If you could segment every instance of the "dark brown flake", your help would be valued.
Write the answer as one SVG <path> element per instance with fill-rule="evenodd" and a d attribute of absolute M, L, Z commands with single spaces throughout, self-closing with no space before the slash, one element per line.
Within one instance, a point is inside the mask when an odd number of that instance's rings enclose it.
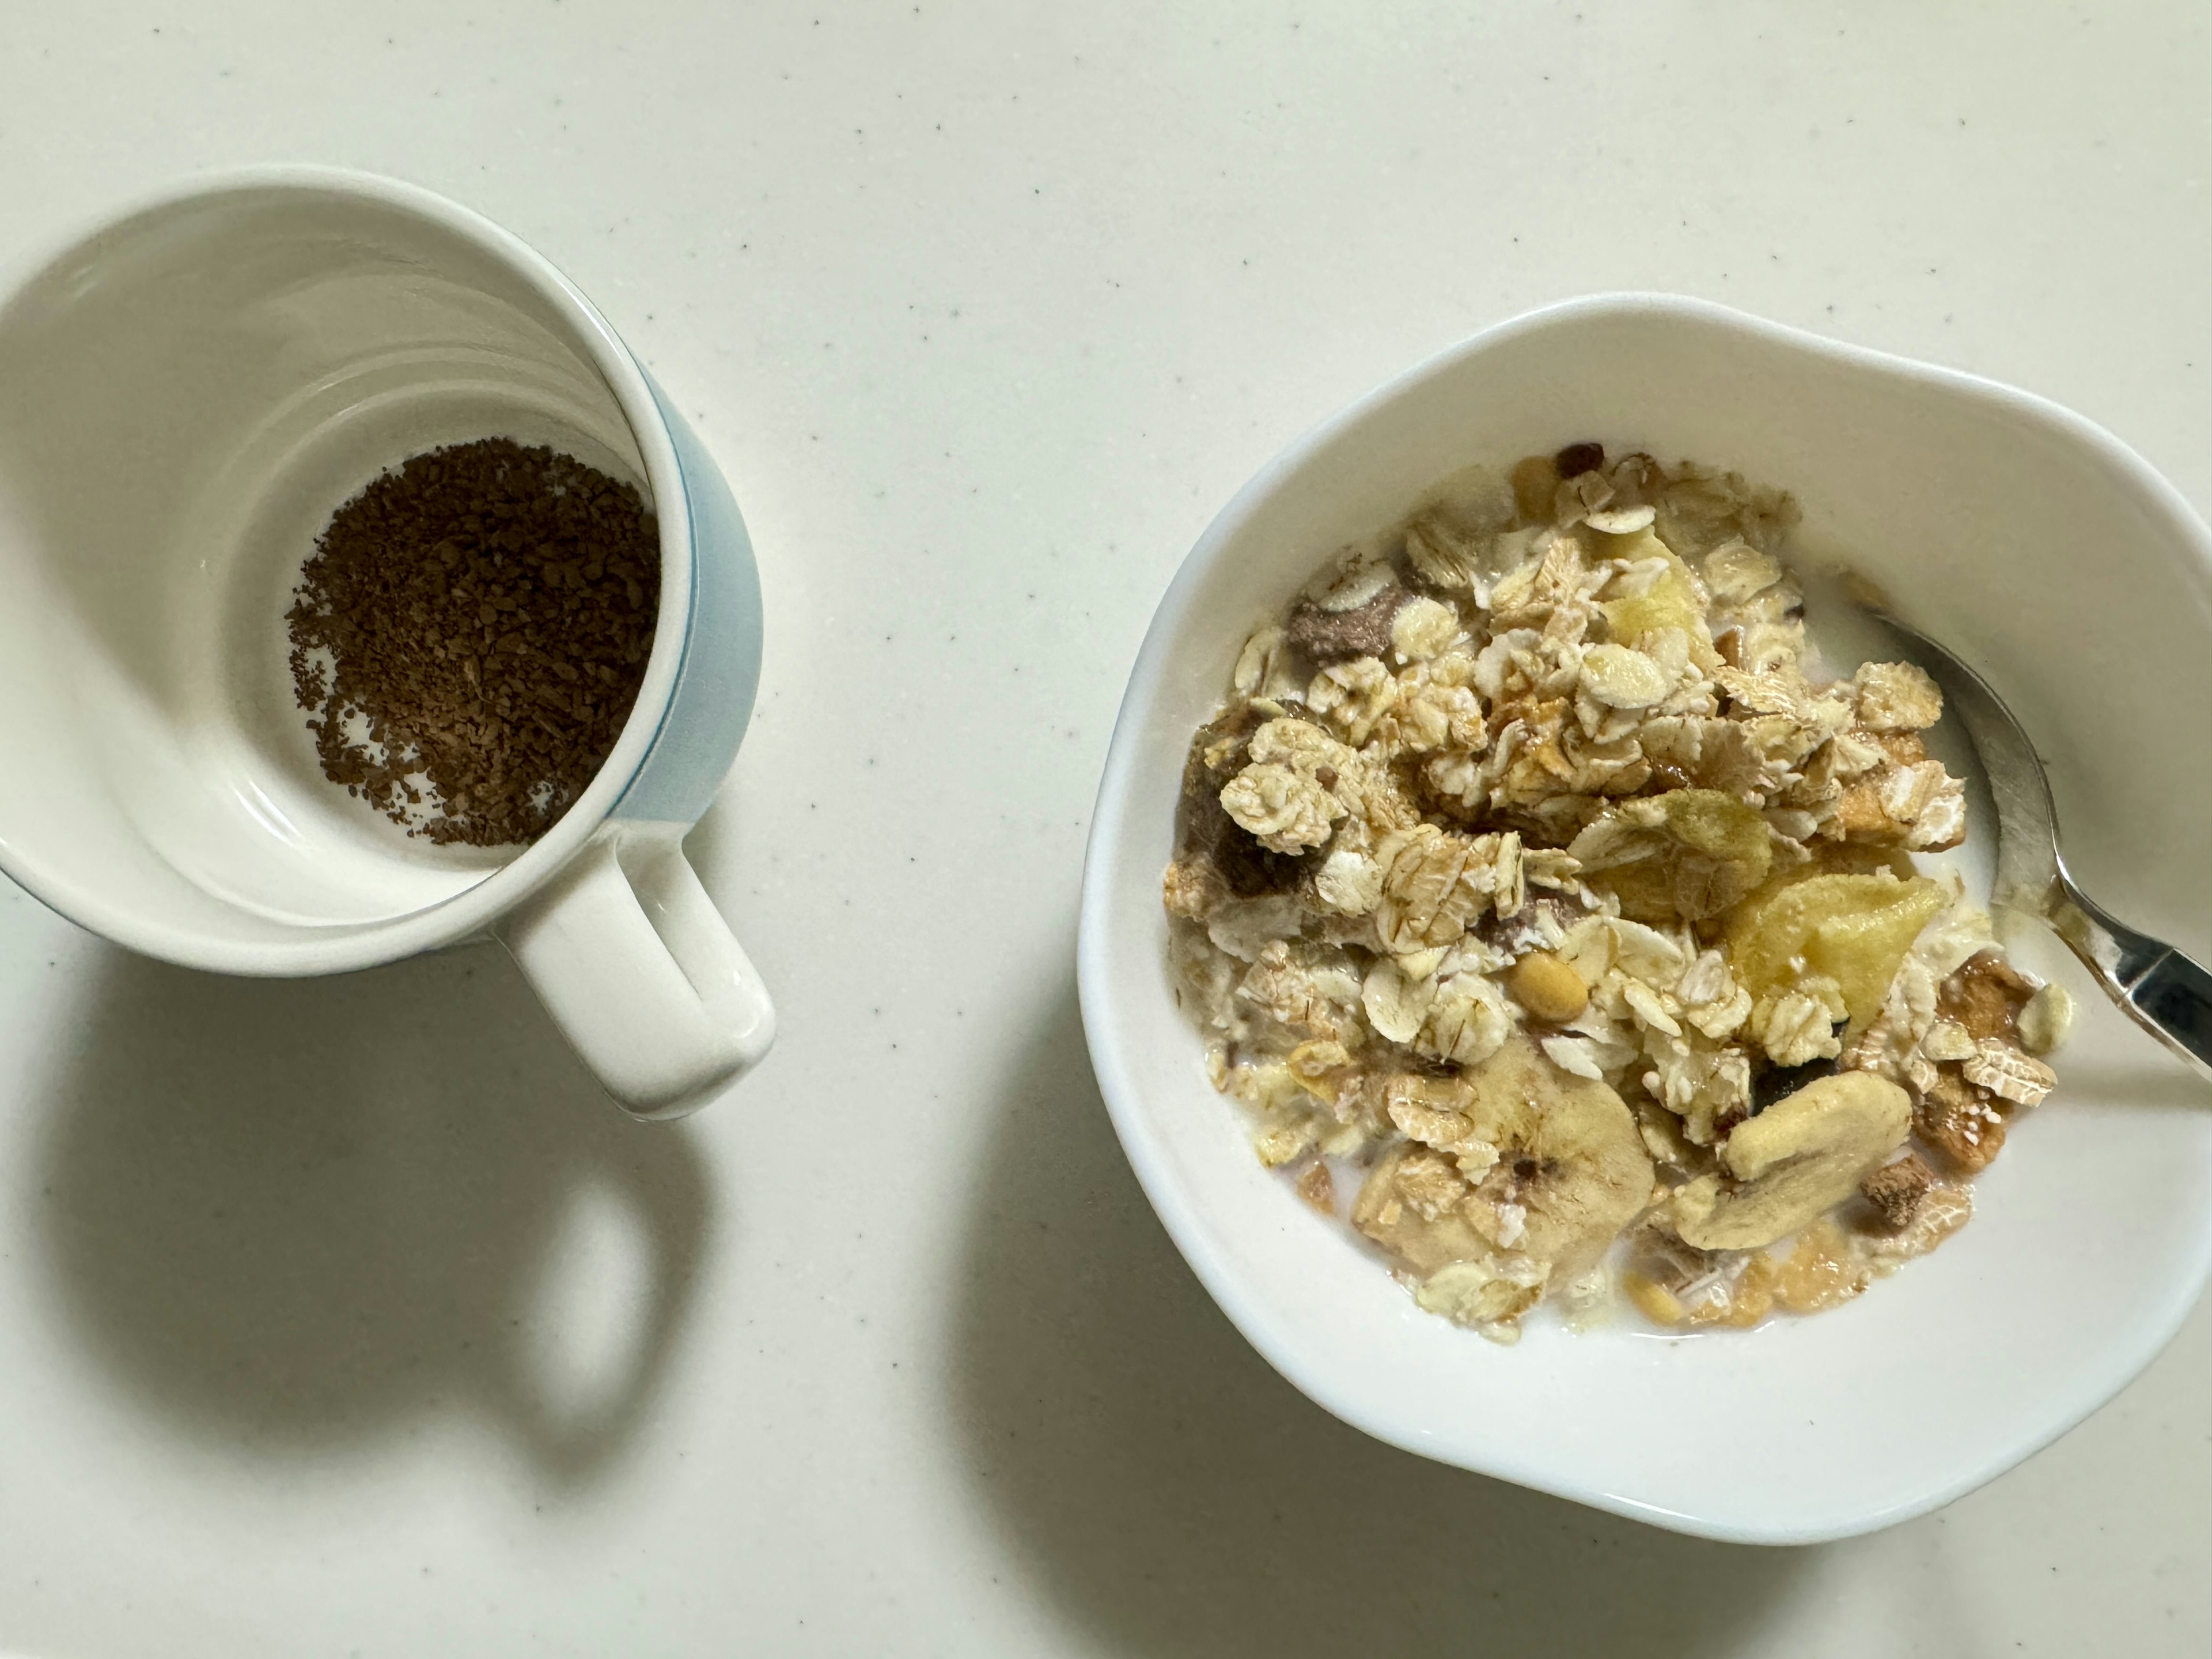
<path fill-rule="evenodd" d="M 1352 609 L 1335 612 L 1310 603 L 1302 604 L 1291 613 L 1285 628 L 1285 636 L 1290 644 L 1322 665 L 1365 656 L 1382 657 L 1391 647 L 1391 625 L 1398 611 L 1411 596 L 1407 589 L 1395 582 L 1386 585 L 1368 601 Z"/>

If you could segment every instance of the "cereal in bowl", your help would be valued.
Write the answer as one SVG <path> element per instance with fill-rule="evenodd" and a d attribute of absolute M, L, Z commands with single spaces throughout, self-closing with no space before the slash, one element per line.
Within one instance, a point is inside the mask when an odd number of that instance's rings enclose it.
<path fill-rule="evenodd" d="M 1243 1106 L 1260 1158 L 1379 1249 L 1421 1307 L 1509 1342 L 1541 1301 L 1589 1317 L 1618 1292 L 1662 1326 L 1743 1325 L 1837 1305 L 1951 1235 L 1971 1213 L 1971 1182 L 2056 1081 L 2044 1058 L 2064 1033 L 2066 995 L 2014 969 L 1954 872 L 1923 872 L 1914 856 L 1957 847 L 1966 833 L 1965 793 L 1923 741 L 1942 712 L 1940 691 L 1910 663 L 1869 663 L 1845 679 L 1822 677 L 1783 556 L 1795 504 L 1735 477 L 1580 443 L 1495 475 L 1458 474 L 1392 533 L 1341 556 L 1243 647 L 1226 702 L 1192 742 L 1165 899 L 1182 1003 L 1204 1030 L 1212 1082 Z"/>

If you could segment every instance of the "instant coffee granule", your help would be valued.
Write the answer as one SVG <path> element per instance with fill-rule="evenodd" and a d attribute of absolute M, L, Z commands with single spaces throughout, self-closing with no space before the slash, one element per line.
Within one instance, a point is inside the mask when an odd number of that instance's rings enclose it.
<path fill-rule="evenodd" d="M 548 829 L 586 787 L 611 750 L 633 706 L 652 646 L 660 583 L 656 523 L 635 489 L 551 448 L 492 438 L 426 453 L 380 476 L 335 513 L 306 564 L 288 617 L 292 678 L 325 775 L 415 834 L 437 842 L 489 846 L 530 842 Z"/>

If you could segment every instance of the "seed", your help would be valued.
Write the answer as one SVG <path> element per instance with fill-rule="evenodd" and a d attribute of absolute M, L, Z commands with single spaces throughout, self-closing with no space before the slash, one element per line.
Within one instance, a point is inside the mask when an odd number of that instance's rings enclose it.
<path fill-rule="evenodd" d="M 1562 1023 L 1577 1017 L 1588 1004 L 1588 990 L 1579 975 L 1555 955 L 1540 951 L 1521 957 L 1510 971 L 1508 982 L 1514 995 L 1534 1018 L 1552 1023 Z"/>

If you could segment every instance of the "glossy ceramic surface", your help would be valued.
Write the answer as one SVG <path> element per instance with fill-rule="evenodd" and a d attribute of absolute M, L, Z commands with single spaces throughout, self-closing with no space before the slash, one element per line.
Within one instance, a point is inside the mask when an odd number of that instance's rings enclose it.
<path fill-rule="evenodd" d="M 1804 508 L 1801 556 L 1848 560 L 2003 687 L 2049 761 L 2072 845 L 2115 887 L 2114 908 L 2201 933 L 2212 869 L 2183 853 L 2212 811 L 2212 769 L 2186 750 L 2193 727 L 2129 718 L 2129 710 L 2212 703 L 2212 538 L 2174 491 L 2111 435 L 2045 402 L 1990 383 L 1831 343 L 1698 301 L 1629 294 L 1570 302 L 1499 325 L 1419 366 L 1307 435 L 1261 471 L 1200 538 L 1154 617 L 1126 694 L 1101 787 L 1086 869 L 1079 958 L 1085 1031 L 1115 1125 L 1155 1208 L 1224 1312 L 1285 1376 L 1341 1418 L 1404 1448 L 1688 1532 L 1768 1543 L 1840 1537 L 1917 1515 L 1991 1478 L 2077 1421 L 2135 1376 L 2179 1326 L 2212 1261 L 2212 1115 L 2178 1066 L 2090 991 L 2055 1095 L 1978 1185 L 1978 1217 L 1960 1237 L 1846 1308 L 1736 1336 L 1669 1339 L 1628 1320 L 1578 1337 L 1540 1321 L 1510 1351 L 1427 1316 L 1339 1228 L 1307 1211 L 1249 1152 L 1230 1103 L 1213 1096 L 1168 975 L 1159 887 L 1188 736 L 1214 707 L 1242 640 L 1339 546 L 1386 526 L 1430 483 L 1472 460 L 1499 463 L 1583 439 L 1719 465 L 1794 490 Z M 1656 1401 L 1727 1401 L 1724 1431 L 1692 1437 L 1662 1426 Z M 2072 983 L 2079 970 L 2050 939 L 2029 935 L 2016 948 L 2031 966 Z"/>
<path fill-rule="evenodd" d="M 767 994 L 676 848 L 725 775 L 749 720 L 761 654 L 759 589 L 744 524 L 715 466 L 595 308 L 540 256 L 477 215 L 410 185 L 325 168 L 262 168 L 171 190 L 34 261 L 0 313 L 0 693 L 10 716 L 0 735 L 0 867 L 59 911 L 133 948 L 190 966 L 268 975 L 341 972 L 479 935 L 496 924 L 579 1048 L 629 1109 L 656 1116 L 695 1106 L 759 1058 L 774 1032 Z M 421 450 L 493 434 L 556 446 L 635 483 L 658 510 L 663 581 L 654 646 L 632 714 L 599 775 L 562 819 L 528 848 L 441 848 L 381 820 L 322 776 L 291 688 L 283 618 L 302 562 L 329 514 L 386 467 Z"/>

